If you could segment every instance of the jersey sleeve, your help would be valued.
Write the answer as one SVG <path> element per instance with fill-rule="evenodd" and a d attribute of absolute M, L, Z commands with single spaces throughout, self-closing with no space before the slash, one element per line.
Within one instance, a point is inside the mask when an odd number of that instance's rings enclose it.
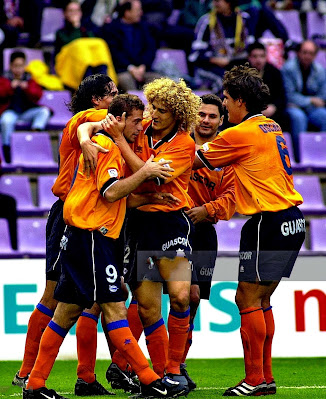
<path fill-rule="evenodd" d="M 100 121 L 106 117 L 107 113 L 107 109 L 99 109 L 101 110 L 90 109 L 90 110 L 80 112 L 80 113 L 76 114 L 73 120 L 71 121 L 68 132 L 69 136 L 69 140 L 71 144 L 74 148 L 80 148 L 80 145 L 77 134 L 77 130 L 80 125 L 87 122 L 96 122 Z"/>
<path fill-rule="evenodd" d="M 218 167 L 222 167 L 230 165 L 237 162 L 240 159 L 248 154 L 248 146 L 250 146 L 246 140 L 244 140 L 238 132 L 234 132 L 227 134 L 223 135 L 222 131 L 213 141 L 204 143 L 200 149 L 195 154 L 208 169 L 213 170 Z"/>
<path fill-rule="evenodd" d="M 120 152 L 116 147 L 111 141 L 111 140 L 105 137 L 99 138 L 97 137 L 93 139 L 96 143 L 109 150 L 107 153 L 99 153 L 98 162 L 95 174 L 97 188 L 100 192 L 103 197 L 106 191 L 121 178 L 122 174 L 122 168 Z"/>
<path fill-rule="evenodd" d="M 234 172 L 232 166 L 224 167 L 224 172 L 221 184 L 219 188 L 220 195 L 218 195 L 217 199 L 204 204 L 209 216 L 213 218 L 217 222 L 218 219 L 223 220 L 228 220 L 234 215 L 235 211 L 235 197 L 234 176 Z"/>

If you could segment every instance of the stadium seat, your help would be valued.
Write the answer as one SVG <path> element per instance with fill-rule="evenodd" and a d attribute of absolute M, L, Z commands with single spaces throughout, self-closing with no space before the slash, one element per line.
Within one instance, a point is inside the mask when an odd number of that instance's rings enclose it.
<path fill-rule="evenodd" d="M 324 204 L 323 199 L 320 181 L 318 176 L 310 175 L 295 175 L 294 178 L 294 186 L 297 191 L 302 195 L 304 202 L 299 207 L 304 214 L 326 214 L 326 208 Z"/>
<path fill-rule="evenodd" d="M 283 24 L 287 31 L 290 40 L 291 40 L 296 43 L 300 43 L 303 41 L 303 37 L 302 28 L 301 24 L 299 11 L 295 10 L 276 10 L 275 13 L 276 18 L 280 20 Z"/>
<path fill-rule="evenodd" d="M 64 24 L 64 16 L 63 9 L 59 8 L 51 7 L 45 7 L 43 10 L 41 26 L 41 42 L 44 44 L 53 44 L 55 40 L 55 35 L 57 30 L 62 28 Z"/>
<path fill-rule="evenodd" d="M 323 218 L 319 219 L 311 219 L 310 222 L 310 234 L 311 250 L 316 251 L 326 251 L 326 218 Z"/>
<path fill-rule="evenodd" d="M 299 142 L 301 158 L 301 164 L 306 167 L 310 167 L 317 172 L 326 171 L 326 132 L 319 132 L 317 133 L 307 132 L 305 133 L 301 133 L 299 137 Z"/>
<path fill-rule="evenodd" d="M 46 173 L 57 172 L 58 167 L 53 158 L 51 139 L 48 132 L 16 132 L 12 134 L 12 165 L 26 172 L 39 172 Z"/>
<path fill-rule="evenodd" d="M 28 215 L 37 213 L 37 208 L 33 203 L 31 187 L 30 182 L 28 176 L 20 175 L 4 175 L 0 181 L 0 192 L 6 194 L 10 195 L 16 199 L 17 206 L 17 210 L 19 215 Z"/>
<path fill-rule="evenodd" d="M 238 253 L 239 249 L 241 230 L 243 226 L 247 219 L 238 219 L 234 218 L 229 221 L 219 221 L 215 226 L 216 231 L 217 235 L 218 245 L 218 251 L 234 251 Z"/>
<path fill-rule="evenodd" d="M 44 59 L 43 50 L 39 49 L 35 49 L 24 47 L 20 47 L 22 48 L 7 48 L 3 50 L 3 70 L 5 71 L 9 70 L 10 58 L 11 53 L 15 51 L 21 51 L 25 53 L 26 57 L 26 64 L 27 64 L 33 60 L 40 60 L 44 61 Z"/>
<path fill-rule="evenodd" d="M 54 196 L 51 190 L 52 187 L 56 179 L 57 175 L 41 175 L 39 176 L 38 177 L 38 208 L 44 212 L 49 211 L 54 202 L 58 199 Z"/>
<path fill-rule="evenodd" d="M 50 118 L 47 125 L 47 129 L 63 129 L 65 126 L 68 120 L 72 117 L 72 113 L 68 109 L 66 104 L 70 102 L 71 98 L 70 92 L 66 90 L 62 91 L 50 91 L 44 90 L 42 98 L 40 99 L 39 104 L 48 106 L 52 110 L 53 114 Z"/>
<path fill-rule="evenodd" d="M 0 233 L 1 231 L 0 238 L 0 257 L 8 257 L 8 255 L 13 255 L 17 252 L 12 249 L 11 244 L 9 228 L 7 220 L 1 218 L 0 221 Z"/>
<path fill-rule="evenodd" d="M 315 60 L 315 61 L 320 63 L 325 69 L 326 67 L 326 51 L 321 49 L 320 49 L 317 54 Z"/>
<path fill-rule="evenodd" d="M 47 218 L 19 218 L 17 222 L 18 236 L 18 252 L 23 255 L 29 255 L 45 257 L 46 243 L 46 226 Z"/>
<path fill-rule="evenodd" d="M 188 75 L 188 69 L 186 55 L 185 51 L 181 49 L 171 49 L 161 48 L 156 51 L 156 55 L 153 63 L 152 66 L 154 70 L 157 70 L 159 64 L 164 65 L 165 63 L 174 62 L 176 68 L 177 68 L 181 75 Z"/>
<path fill-rule="evenodd" d="M 321 48 L 325 48 L 326 46 L 326 16 L 324 15 L 320 15 L 319 13 L 315 11 L 311 11 L 306 14 L 307 19 L 306 23 L 307 27 L 307 39 L 311 39 L 315 41 Z"/>

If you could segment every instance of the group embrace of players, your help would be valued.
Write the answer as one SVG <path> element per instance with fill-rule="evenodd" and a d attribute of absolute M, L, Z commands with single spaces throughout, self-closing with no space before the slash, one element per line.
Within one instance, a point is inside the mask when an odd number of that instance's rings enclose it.
<path fill-rule="evenodd" d="M 218 133 L 223 120 L 223 103 L 217 96 L 210 94 L 198 98 L 183 81 L 175 82 L 168 78 L 157 79 L 143 87 L 148 109 L 136 95 L 118 93 L 115 84 L 106 75 L 94 75 L 85 79 L 73 96 L 70 107 L 74 114 L 65 127 L 60 148 L 60 164 L 59 175 L 52 189 L 58 200 L 51 209 L 47 225 L 47 263 L 45 292 L 29 321 L 23 362 L 12 383 L 23 387 L 23 399 L 66 399 L 45 384 L 66 334 L 76 322 L 78 364 L 75 394 L 79 396 L 112 394 L 96 380 L 95 370 L 98 319 L 100 315 L 112 358 L 106 377 L 112 388 L 121 388 L 141 398 L 175 397 L 185 395 L 197 387 L 185 369 L 185 361 L 192 339 L 193 321 L 201 298 L 209 298 L 211 280 L 201 280 L 198 271 L 204 266 L 214 270 L 217 250 L 217 239 L 213 223 L 231 218 L 235 211 L 250 216 L 241 233 L 240 252 L 252 253 L 251 257 L 241 258 L 236 302 L 241 316 L 241 335 L 244 349 L 245 377 L 239 384 L 225 391 L 224 396 L 254 396 L 277 393 L 272 371 L 271 352 L 274 324 L 270 298 L 282 277 L 290 275 L 305 235 L 303 229 L 292 235 L 282 235 L 282 223 L 304 219 L 297 205 L 302 203 L 302 196 L 294 190 L 291 166 L 285 141 L 279 126 L 261 114 L 268 104 L 268 89 L 256 70 L 247 66 L 233 67 L 224 77 L 224 105 L 228 113 L 229 122 L 236 125 Z M 170 307 L 167 329 L 161 314 L 162 288 L 169 295 Z M 148 363 L 137 342 L 143 330 L 153 369 Z M 128 311 L 124 305 L 128 294 L 127 283 L 133 297 Z"/>

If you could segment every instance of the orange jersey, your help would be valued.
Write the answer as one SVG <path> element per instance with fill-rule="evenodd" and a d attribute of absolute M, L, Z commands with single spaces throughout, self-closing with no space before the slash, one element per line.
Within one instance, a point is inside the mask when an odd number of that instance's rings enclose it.
<path fill-rule="evenodd" d="M 78 169 L 74 183 L 65 201 L 63 215 L 65 223 L 86 230 L 99 230 L 104 235 L 115 239 L 119 236 L 125 216 L 126 208 L 126 197 L 110 204 L 104 197 L 106 191 L 110 186 L 118 181 L 122 176 L 123 166 L 124 162 L 119 149 L 112 139 L 103 134 L 96 134 L 91 140 L 110 151 L 106 153 L 99 153 L 95 176 L 92 172 L 89 178 L 83 172 L 83 155 L 80 156 Z"/>
<path fill-rule="evenodd" d="M 81 150 L 77 135 L 77 130 L 80 125 L 86 122 L 96 122 L 105 118 L 107 114 L 107 109 L 102 109 L 98 110 L 94 109 L 87 109 L 89 110 L 82 111 L 73 116 L 68 122 L 63 131 L 63 135 L 59 150 L 59 174 L 52 188 L 52 193 L 63 201 L 65 201 L 71 186 L 71 184 L 81 151 Z"/>
<path fill-rule="evenodd" d="M 194 206 L 196 207 L 204 205 L 208 213 L 207 221 L 214 223 L 218 222 L 218 220 L 228 220 L 234 215 L 235 209 L 234 172 L 232 166 L 226 166 L 228 167 L 218 168 L 212 171 L 206 168 L 202 168 L 197 170 L 193 170 L 191 176 L 188 189 L 188 193 L 194 202 Z"/>
<path fill-rule="evenodd" d="M 260 114 L 248 118 L 236 126 L 223 131 L 211 142 L 205 143 L 197 153 L 202 162 L 211 170 L 217 167 L 232 165 L 235 173 L 236 210 L 240 213 L 249 215 L 265 211 L 275 212 L 301 204 L 303 201 L 302 197 L 294 188 L 292 172 L 288 151 L 280 126 L 271 119 Z"/>
<path fill-rule="evenodd" d="M 139 207 L 140 210 L 150 212 L 160 211 L 167 212 L 183 209 L 189 209 L 193 207 L 193 202 L 187 192 L 193 163 L 195 155 L 195 143 L 188 133 L 183 131 L 174 131 L 165 136 L 163 139 L 153 144 L 151 121 L 144 121 L 144 129 L 138 136 L 136 140 L 131 147 L 138 157 L 145 161 L 153 154 L 154 156 L 154 161 L 164 162 L 164 160 L 169 160 L 173 161 L 170 165 L 174 170 L 171 177 L 163 181 L 159 179 L 153 180 L 143 183 L 134 193 L 157 192 L 169 192 L 181 200 L 181 202 L 172 208 L 168 205 L 154 204 L 149 204 Z"/>

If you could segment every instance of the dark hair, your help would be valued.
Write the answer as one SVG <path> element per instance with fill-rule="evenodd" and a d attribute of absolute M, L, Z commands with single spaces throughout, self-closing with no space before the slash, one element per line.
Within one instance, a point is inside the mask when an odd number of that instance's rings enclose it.
<path fill-rule="evenodd" d="M 121 4 L 118 3 L 116 10 L 118 14 L 118 18 L 123 18 L 126 11 L 127 11 L 131 10 L 132 6 L 132 0 L 130 1 L 126 1 Z"/>
<path fill-rule="evenodd" d="M 252 44 L 248 45 L 247 50 L 248 55 L 250 55 L 252 51 L 257 49 L 262 50 L 264 50 L 266 53 L 266 47 L 261 42 L 255 41 L 257 42 L 251 43 Z"/>
<path fill-rule="evenodd" d="M 233 13 L 235 9 L 238 5 L 238 0 L 225 0 L 226 2 L 230 4 L 230 7 L 232 11 Z"/>
<path fill-rule="evenodd" d="M 144 104 L 138 96 L 126 93 L 127 94 L 121 94 L 116 96 L 112 101 L 109 107 L 108 112 L 115 116 L 122 116 L 123 112 L 126 112 L 126 117 L 130 116 L 134 109 L 144 111 Z"/>
<path fill-rule="evenodd" d="M 206 94 L 202 96 L 201 95 L 202 103 L 203 104 L 211 104 L 217 106 L 219 111 L 221 117 L 224 113 L 224 108 L 222 102 L 222 100 L 217 95 L 213 94 Z"/>
<path fill-rule="evenodd" d="M 249 62 L 244 65 L 235 66 L 229 71 L 225 72 L 223 80 L 223 89 L 231 96 L 233 100 L 242 99 L 246 106 L 247 111 L 251 113 L 259 113 L 267 108 L 269 98 L 270 94 L 268 86 L 262 80 L 256 68 L 249 67 Z"/>
<path fill-rule="evenodd" d="M 110 94 L 113 88 L 114 83 L 110 77 L 106 75 L 102 74 L 95 74 L 87 77 L 81 82 L 78 88 L 73 95 L 71 101 L 67 105 L 68 109 L 74 114 L 87 109 L 94 107 L 93 99 L 100 99 Z"/>
<path fill-rule="evenodd" d="M 11 53 L 10 58 L 10 63 L 12 63 L 15 59 L 20 58 L 24 58 L 22 59 L 26 60 L 26 56 L 24 52 L 20 51 L 15 51 Z"/>

